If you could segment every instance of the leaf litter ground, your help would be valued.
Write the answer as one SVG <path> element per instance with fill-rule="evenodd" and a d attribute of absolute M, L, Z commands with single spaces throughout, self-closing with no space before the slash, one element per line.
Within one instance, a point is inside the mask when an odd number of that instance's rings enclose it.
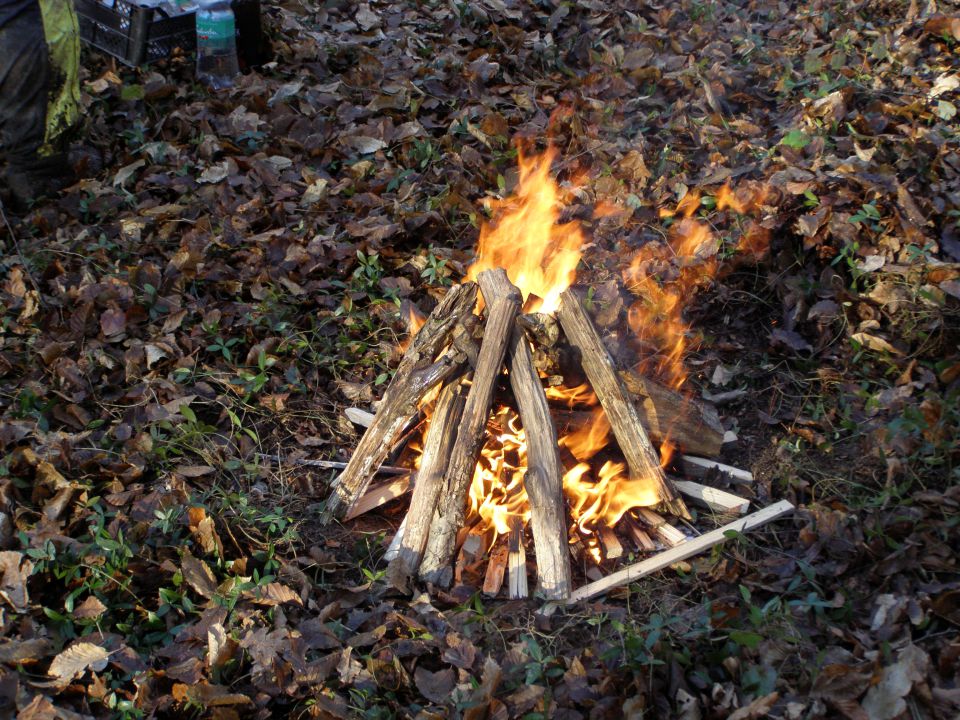
<path fill-rule="evenodd" d="M 141 717 L 412 717 L 953 718 L 960 709 L 960 579 L 957 568 L 960 245 L 959 16 L 951 3 L 783 3 L 625 2 L 320 3 L 263 3 L 276 61 L 215 97 L 195 85 L 187 57 L 133 71 L 85 54 L 84 140 L 93 150 L 85 178 L 58 198 L 40 203 L 5 229 L 0 506 L 1 708 L 18 718 Z M 340 410 L 376 401 L 397 358 L 405 302 L 426 310 L 469 265 L 486 197 L 507 193 L 515 181 L 515 137 L 543 146 L 548 134 L 560 151 L 559 178 L 578 190 L 565 215 L 583 221 L 592 236 L 578 277 L 604 300 L 639 248 L 663 239 L 672 221 L 660 213 L 696 196 L 696 214 L 714 228 L 721 273 L 700 288 L 686 315 L 699 341 L 686 359 L 693 389 L 717 404 L 736 441 L 726 446 L 724 460 L 754 470 L 758 503 L 785 496 L 799 506 L 796 516 L 594 603 L 544 619 L 530 602 L 487 601 L 469 591 L 398 597 L 381 584 L 383 542 L 404 512 L 393 506 L 341 529 L 315 525 L 329 475 L 264 465 L 257 453 L 345 459 L 358 436 Z M 724 184 L 761 201 L 743 215 L 716 203 Z"/>

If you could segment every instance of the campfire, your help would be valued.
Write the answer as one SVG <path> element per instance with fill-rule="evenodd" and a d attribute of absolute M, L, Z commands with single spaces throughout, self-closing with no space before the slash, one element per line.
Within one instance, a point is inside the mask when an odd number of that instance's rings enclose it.
<path fill-rule="evenodd" d="M 553 150 L 521 159 L 517 192 L 494 205 L 494 221 L 481 229 L 477 258 L 462 284 L 451 288 L 410 340 L 393 379 L 356 450 L 332 489 L 325 511 L 326 519 L 353 517 L 407 491 L 410 481 L 404 477 L 370 490 L 370 482 L 407 429 L 423 417 L 421 436 L 408 444 L 415 453 L 415 478 L 408 511 L 388 551 L 390 583 L 404 589 L 413 577 L 445 588 L 467 576 L 481 576 L 484 593 L 497 595 L 507 576 L 510 597 L 527 597 L 527 532 L 532 536 L 537 592 L 548 600 L 583 599 L 722 542 L 724 528 L 696 537 L 684 496 L 719 513 L 743 514 L 750 503 L 730 493 L 667 475 L 674 466 L 689 477 L 702 477 L 716 462 L 725 434 L 714 411 L 684 395 L 684 357 L 692 340 L 681 316 L 685 297 L 716 273 L 716 242 L 709 227 L 692 217 L 700 199 L 691 192 L 677 207 L 669 243 L 643 247 L 623 275 L 623 285 L 639 298 L 625 312 L 641 362 L 635 369 L 619 368 L 594 319 L 594 310 L 611 315 L 599 300 L 574 288 L 584 237 L 579 222 L 560 223 L 561 190 L 552 177 Z M 624 542 L 641 555 L 667 550 L 604 578 L 600 566 L 625 554 Z M 741 531 L 789 511 L 788 502 L 733 522 Z M 575 558 L 594 582 L 574 591 L 570 559 Z M 725 189 L 717 203 L 751 202 Z M 743 471 L 733 472 L 741 480 L 753 479 Z"/>

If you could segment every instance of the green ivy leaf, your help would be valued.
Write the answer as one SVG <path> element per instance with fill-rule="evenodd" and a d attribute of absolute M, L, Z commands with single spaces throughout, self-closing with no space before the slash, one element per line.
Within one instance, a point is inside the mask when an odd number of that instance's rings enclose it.
<path fill-rule="evenodd" d="M 801 130 L 792 130 L 784 136 L 780 144 L 796 149 L 801 149 L 807 146 L 810 142 L 810 138 L 805 135 Z"/>

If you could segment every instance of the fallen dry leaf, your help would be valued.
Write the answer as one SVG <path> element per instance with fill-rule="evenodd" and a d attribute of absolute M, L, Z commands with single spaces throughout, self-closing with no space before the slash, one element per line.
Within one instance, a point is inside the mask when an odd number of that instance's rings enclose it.
<path fill-rule="evenodd" d="M 95 672 L 101 671 L 106 667 L 109 656 L 108 651 L 97 645 L 87 642 L 78 642 L 57 655 L 52 662 L 47 672 L 48 676 L 53 677 L 57 685 L 65 686 L 75 678 L 81 675 L 89 669 Z"/>

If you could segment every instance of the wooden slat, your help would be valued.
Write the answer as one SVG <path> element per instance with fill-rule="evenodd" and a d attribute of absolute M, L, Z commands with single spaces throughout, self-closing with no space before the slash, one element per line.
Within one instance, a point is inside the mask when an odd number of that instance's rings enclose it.
<path fill-rule="evenodd" d="M 346 517 L 347 520 L 353 519 L 360 515 L 381 506 L 406 493 L 411 487 L 410 474 L 397 478 L 389 482 L 380 484 L 367 490 L 354 505 Z"/>
<path fill-rule="evenodd" d="M 750 502 L 746 499 L 722 490 L 685 480 L 674 480 L 675 487 L 683 494 L 714 511 L 722 513 L 733 513 L 741 515 L 748 511 Z"/>
<path fill-rule="evenodd" d="M 773 505 L 736 520 L 696 538 L 690 539 L 679 545 L 612 574 L 599 581 L 580 587 L 573 592 L 568 602 L 572 603 L 590 599 L 606 592 L 613 588 L 627 584 L 670 566 L 674 563 L 684 560 L 722 543 L 726 538 L 726 533 L 733 531 L 743 533 L 793 512 L 794 507 L 789 501 L 781 500 Z"/>
<path fill-rule="evenodd" d="M 508 570 L 509 578 L 508 596 L 512 599 L 523 599 L 529 596 L 525 549 L 522 536 L 523 532 L 522 521 L 518 518 L 514 518 L 511 524 L 511 530 L 509 542 Z"/>
<path fill-rule="evenodd" d="M 686 475 L 697 478 L 705 477 L 709 471 L 715 468 L 728 476 L 733 482 L 754 483 L 754 477 L 750 472 L 705 458 L 689 455 L 680 455 L 681 465 Z"/>

